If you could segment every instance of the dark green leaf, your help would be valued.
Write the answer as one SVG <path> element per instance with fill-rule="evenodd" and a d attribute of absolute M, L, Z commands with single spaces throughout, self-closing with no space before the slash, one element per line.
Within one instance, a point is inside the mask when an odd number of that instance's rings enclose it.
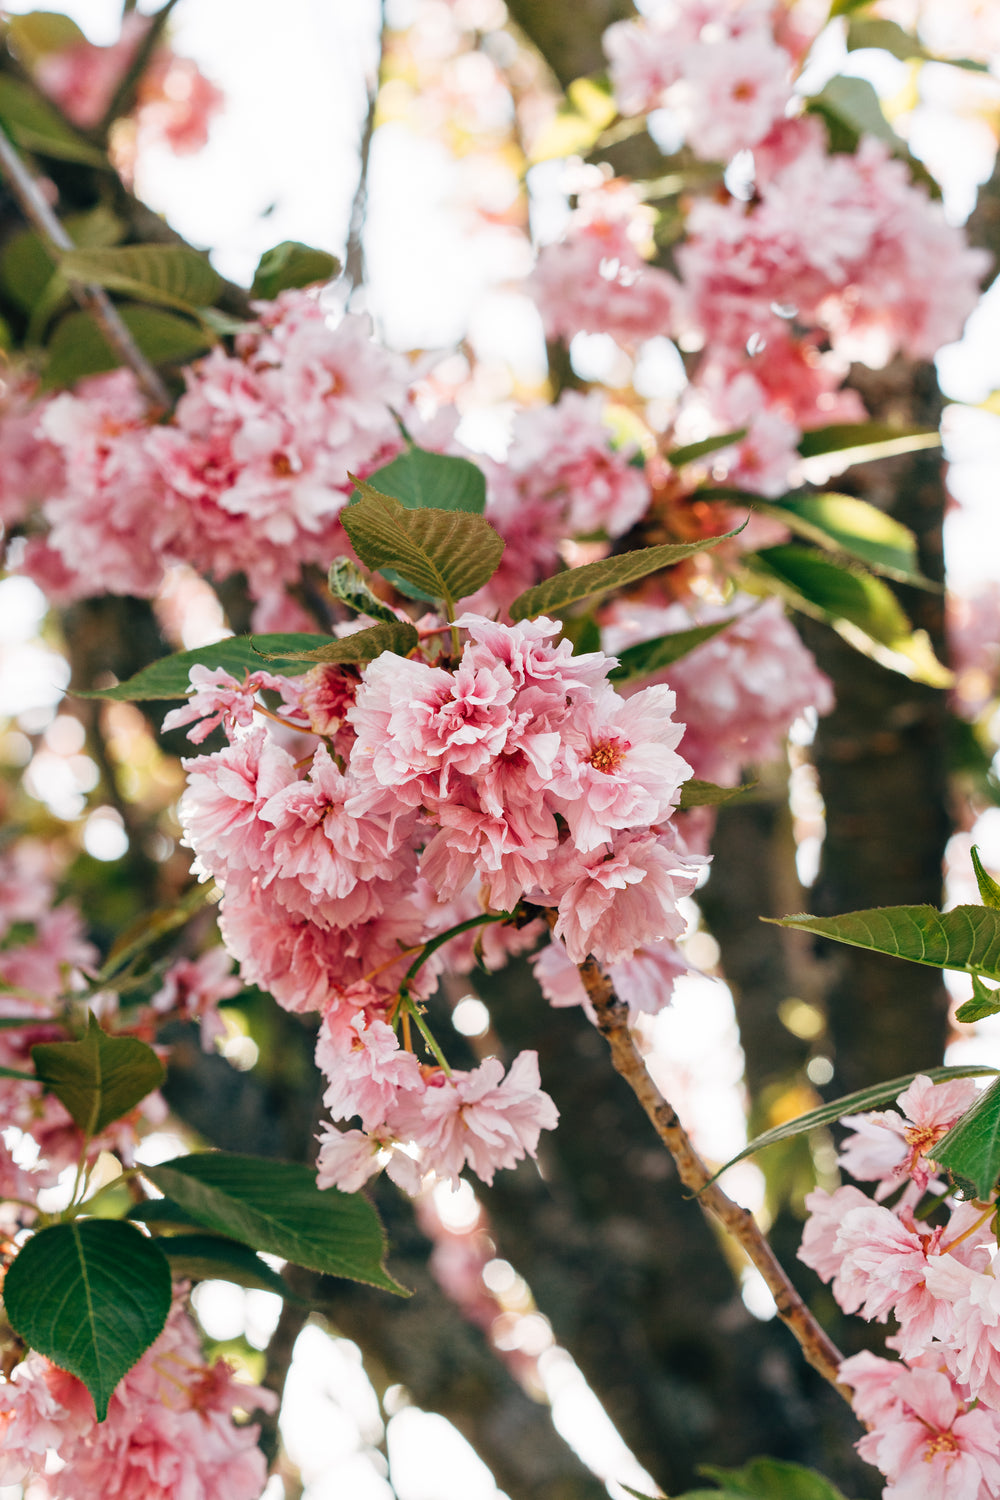
<path fill-rule="evenodd" d="M 892 1103 L 910 1086 L 917 1074 L 911 1073 L 868 1087 L 818 1107 L 757 1136 L 739 1153 L 729 1160 L 715 1175 L 719 1175 L 733 1165 L 767 1146 L 804 1134 L 811 1130 L 831 1125 L 845 1116 L 877 1109 Z M 983 1065 L 968 1065 L 955 1067 L 944 1066 L 922 1070 L 922 1074 L 937 1083 L 964 1077 L 995 1075 L 997 1069 Z"/>
<path fill-rule="evenodd" d="M 374 1210 L 363 1196 L 317 1189 L 315 1171 L 304 1165 L 213 1151 L 177 1158 L 164 1165 L 144 1169 L 144 1173 L 161 1190 L 212 1231 L 316 1271 L 361 1281 L 395 1292 L 405 1291 L 384 1269 L 385 1236 Z"/>
<path fill-rule="evenodd" d="M 340 263 L 331 253 L 294 241 L 284 241 L 263 254 L 258 264 L 251 290 L 251 297 L 272 301 L 284 290 L 302 288 L 318 282 L 332 281 L 340 272 Z"/>
<path fill-rule="evenodd" d="M 13 1069 L 8 1067 L 0 1067 L 0 1077 L 33 1081 L 37 1081 L 36 1074 L 22 1070 Z"/>
<path fill-rule="evenodd" d="M 246 1288 L 266 1290 L 295 1301 L 285 1280 L 248 1246 L 235 1240 L 205 1233 L 164 1236 L 157 1241 L 169 1261 L 173 1279 L 195 1280 L 226 1280 Z"/>
<path fill-rule="evenodd" d="M 692 778 L 682 783 L 678 808 L 683 811 L 698 806 L 713 806 L 722 804 L 743 793 L 752 790 L 756 782 L 747 783 L 733 787 L 724 787 L 702 780 Z"/>
<path fill-rule="evenodd" d="M 586 597 L 605 595 L 649 575 L 663 570 L 697 553 L 713 547 L 739 533 L 742 526 L 728 533 L 690 543 L 665 544 L 616 555 L 559 573 L 523 593 L 508 607 L 512 620 L 522 620 L 557 611 Z"/>
<path fill-rule="evenodd" d="M 956 1018 L 959 1022 L 969 1024 L 1000 1013 L 1000 990 L 990 989 L 978 975 L 972 975 L 973 997 L 958 1008 L 956 1012 Z"/>
<path fill-rule="evenodd" d="M 369 483 L 380 493 L 394 497 L 409 509 L 430 508 L 451 511 L 462 511 L 482 515 L 486 505 L 486 483 L 484 473 L 477 465 L 462 457 L 436 453 L 411 445 L 387 465 L 369 476 Z"/>
<path fill-rule="evenodd" d="M 836 493 L 790 496 L 776 503 L 757 502 L 761 512 L 785 523 L 792 530 L 823 547 L 856 558 L 881 575 L 918 586 L 938 588 L 920 573 L 915 536 L 909 529 L 874 506 L 853 496 Z"/>
<path fill-rule="evenodd" d="M 42 1229 L 23 1246 L 7 1275 L 4 1288 L 5 1309 L 12 1327 L 25 1343 L 85 1383 L 94 1400 L 98 1420 L 103 1422 L 113 1389 L 162 1332 L 171 1303 L 171 1275 L 168 1262 L 159 1247 L 130 1224 L 120 1220 L 87 1219 Z"/>
<path fill-rule="evenodd" d="M 973 1104 L 933 1149 L 934 1159 L 939 1167 L 945 1167 L 959 1183 L 971 1185 L 978 1199 L 989 1200 L 1000 1173 L 1000 1080 L 996 1080 Z"/>
<path fill-rule="evenodd" d="M 399 618 L 395 611 L 375 594 L 357 567 L 350 559 L 341 557 L 336 559 L 329 569 L 328 586 L 331 594 L 356 612 L 377 620 L 393 622 Z"/>
<path fill-rule="evenodd" d="M 852 644 L 892 669 L 933 686 L 949 686 L 952 681 L 952 674 L 937 660 L 925 632 L 914 630 L 888 584 L 864 571 L 859 565 L 837 562 L 816 550 L 788 543 L 747 557 L 744 564 L 796 609 L 830 624 Z"/>
<path fill-rule="evenodd" d="M 77 248 L 59 255 L 60 268 L 67 278 L 90 284 L 95 284 L 145 300 L 188 311 L 211 304 L 220 291 L 222 281 L 205 256 L 185 245 L 145 244 L 96 249 Z"/>
<path fill-rule="evenodd" d="M 680 447 L 664 455 L 674 468 L 679 468 L 686 464 L 741 441 L 746 437 L 748 429 L 744 427 L 711 437 Z"/>
<path fill-rule="evenodd" d="M 941 436 L 938 429 L 916 428 L 901 428 L 891 424 L 872 422 L 859 424 L 838 424 L 810 430 L 804 434 L 798 446 L 799 454 L 806 459 L 836 452 L 851 463 L 864 462 L 941 446 Z"/>
<path fill-rule="evenodd" d="M 743 1500 L 844 1500 L 842 1493 L 828 1480 L 815 1471 L 797 1464 L 767 1457 L 751 1459 L 742 1469 L 729 1469 L 708 1465 L 699 1465 L 699 1472 L 712 1479 L 721 1487 L 726 1497 L 739 1497 Z M 716 1500 L 720 1500 L 718 1492 L 707 1492 L 716 1496 Z"/>
<path fill-rule="evenodd" d="M 418 632 L 412 623 L 394 617 L 389 621 L 382 621 L 371 627 L 355 632 L 311 650 L 297 653 L 293 659 L 300 663 L 356 663 L 367 662 L 387 651 L 404 656 L 418 644 Z M 280 653 L 275 657 L 259 650 L 259 654 L 270 662 L 284 659 Z"/>
<path fill-rule="evenodd" d="M 399 575 L 399 585 L 406 592 L 443 602 L 450 607 L 459 599 L 479 590 L 497 570 L 505 542 L 483 517 L 463 511 L 448 511 L 432 508 L 408 509 L 394 497 L 384 495 L 364 481 L 355 481 L 362 495 L 342 510 L 340 519 L 361 561 L 372 570 L 392 570 Z"/>
<path fill-rule="evenodd" d="M 6 242 L 0 255 L 0 283 L 7 294 L 22 310 L 30 311 L 40 299 L 57 270 L 56 263 L 40 236 L 34 230 L 24 229 L 11 236 Z M 85 214 L 68 215 L 63 221 L 64 227 L 76 246 L 114 245 L 121 237 L 125 229 L 120 220 L 102 204 Z"/>
<path fill-rule="evenodd" d="M 203 1229 L 200 1221 L 168 1197 L 153 1199 L 146 1199 L 130 1208 L 126 1218 L 151 1225 L 154 1231 L 164 1228 L 186 1228 Z"/>
<path fill-rule="evenodd" d="M 106 1126 L 127 1113 L 163 1082 L 165 1068 L 152 1048 L 135 1038 L 110 1036 L 102 1030 L 95 1016 L 91 1012 L 86 1036 L 81 1041 L 38 1044 L 30 1050 L 37 1073 L 46 1090 L 60 1099 L 78 1127 L 88 1138 L 99 1134 Z"/>
<path fill-rule="evenodd" d="M 1000 912 L 986 907 L 963 905 L 943 913 L 928 905 L 868 909 L 828 918 L 802 914 L 767 921 L 868 950 L 888 954 L 933 967 L 958 970 L 1000 980 Z"/>
<path fill-rule="evenodd" d="M 120 360 L 89 313 L 78 311 L 69 314 L 58 323 L 47 346 L 48 360 L 42 383 L 43 390 L 71 386 L 81 379 L 117 368 Z M 118 311 L 140 349 L 154 365 L 186 363 L 209 348 L 212 340 L 197 323 L 162 309 L 123 304 Z"/>
<path fill-rule="evenodd" d="M 8 130 L 16 144 L 29 151 L 55 159 L 75 162 L 110 171 L 110 166 L 105 154 L 82 138 L 66 121 L 60 113 L 29 85 L 5 72 L 0 77 L 0 121 Z"/>
<path fill-rule="evenodd" d="M 728 619 L 647 640 L 618 652 L 619 665 L 610 672 L 610 680 L 617 683 L 637 680 L 660 671 L 714 637 L 734 622 Z"/>
<path fill-rule="evenodd" d="M 80 697 L 107 699 L 115 701 L 145 701 L 174 699 L 186 696 L 190 690 L 189 672 L 194 664 L 223 668 L 239 679 L 245 672 L 262 671 L 261 657 L 266 654 L 276 674 L 290 676 L 302 675 L 308 668 L 308 660 L 303 660 L 301 654 L 319 644 L 331 644 L 329 637 L 299 633 L 229 637 L 214 644 L 162 658 L 115 687 L 78 693 Z"/>
<path fill-rule="evenodd" d="M 973 845 L 971 851 L 971 856 L 981 899 L 984 905 L 991 908 L 1000 910 L 1000 888 L 983 866 L 977 846 Z"/>

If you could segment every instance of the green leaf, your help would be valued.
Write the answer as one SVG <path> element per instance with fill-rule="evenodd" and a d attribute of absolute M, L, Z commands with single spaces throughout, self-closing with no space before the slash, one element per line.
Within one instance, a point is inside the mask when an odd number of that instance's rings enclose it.
<path fill-rule="evenodd" d="M 203 255 L 186 245 L 145 244 L 96 249 L 79 248 L 61 253 L 58 261 L 65 277 L 88 284 L 95 284 L 142 299 L 189 311 L 212 303 L 221 289 L 221 279 Z"/>
<path fill-rule="evenodd" d="M 394 497 L 409 509 L 427 508 L 483 514 L 486 502 L 486 484 L 484 472 L 474 463 L 462 457 L 436 453 L 411 445 L 388 464 L 371 475 L 368 482 L 382 494 Z"/>
<path fill-rule="evenodd" d="M 103 1422 L 114 1388 L 162 1332 L 171 1303 L 171 1275 L 168 1262 L 159 1247 L 130 1224 L 120 1220 L 88 1219 L 42 1229 L 25 1244 L 8 1272 L 3 1290 L 8 1321 L 22 1341 L 85 1383 L 94 1400 L 98 1420 Z"/>
<path fill-rule="evenodd" d="M 239 1241 L 206 1233 L 163 1236 L 157 1242 L 170 1263 L 172 1277 L 176 1280 L 225 1280 L 246 1288 L 266 1290 L 295 1301 L 285 1280 L 250 1248 Z"/>
<path fill-rule="evenodd" d="M 13 15 L 5 18 L 7 33 L 18 56 L 31 67 L 47 53 L 64 50 L 86 41 L 85 35 L 71 18 L 58 12 L 34 11 L 23 15 Z"/>
<path fill-rule="evenodd" d="M 1000 910 L 1000 887 L 984 868 L 979 853 L 978 846 L 973 845 L 971 851 L 972 861 L 977 880 L 980 896 L 984 906 Z"/>
<path fill-rule="evenodd" d="M 849 51 L 871 48 L 883 50 L 902 61 L 917 58 L 927 59 L 931 56 L 915 37 L 894 22 L 878 18 L 865 18 L 850 21 L 847 32 L 847 47 Z"/>
<path fill-rule="evenodd" d="M 383 1231 L 374 1209 L 363 1196 L 317 1189 L 315 1171 L 304 1165 L 212 1151 L 178 1158 L 161 1166 L 144 1168 L 144 1173 L 159 1189 L 194 1216 L 206 1228 L 315 1271 L 362 1281 L 396 1293 L 406 1292 L 383 1268 L 385 1245 Z"/>
<path fill-rule="evenodd" d="M 770 1145 L 802 1135 L 812 1130 L 833 1124 L 845 1116 L 877 1109 L 894 1102 L 912 1083 L 918 1073 L 909 1073 L 839 1098 L 758 1135 L 716 1172 L 716 1177 L 741 1160 Z M 945 1066 L 921 1070 L 921 1074 L 936 1082 L 944 1082 L 952 1079 L 996 1074 L 997 1069 L 984 1065 Z"/>
<path fill-rule="evenodd" d="M 334 255 L 295 241 L 284 241 L 264 253 L 259 260 L 251 289 L 251 297 L 272 301 L 284 290 L 301 288 L 320 282 L 332 281 L 340 272 L 340 263 Z"/>
<path fill-rule="evenodd" d="M 714 637 L 734 622 L 728 619 L 654 638 L 624 649 L 618 653 L 619 665 L 609 673 L 611 682 L 621 683 L 643 678 L 660 671 Z"/>
<path fill-rule="evenodd" d="M 673 468 L 679 468 L 686 464 L 738 442 L 746 437 L 748 430 L 746 427 L 720 434 L 680 447 L 664 455 Z"/>
<path fill-rule="evenodd" d="M 819 93 L 808 100 L 808 107 L 815 112 L 819 112 L 844 126 L 857 137 L 866 134 L 874 136 L 895 149 L 903 146 L 883 112 L 877 92 L 867 78 L 839 75 L 830 79 Z M 836 140 L 832 143 L 835 150 L 842 144 Z"/>
<path fill-rule="evenodd" d="M 418 644 L 418 632 L 412 623 L 394 617 L 389 621 L 382 621 L 371 627 L 355 632 L 311 650 L 298 653 L 292 658 L 283 658 L 280 652 L 274 657 L 258 650 L 258 654 L 270 661 L 286 659 L 302 663 L 354 663 L 369 662 L 387 650 L 403 657 Z"/>
<path fill-rule="evenodd" d="M 23 310 L 30 311 L 43 296 L 57 270 L 56 263 L 41 237 L 34 230 L 24 229 L 11 236 L 6 242 L 0 255 L 0 285 L 15 304 Z M 107 207 L 99 205 L 85 214 L 68 215 L 63 221 L 64 227 L 76 246 L 114 245 L 122 236 L 125 226 Z"/>
<path fill-rule="evenodd" d="M 925 631 L 915 631 L 888 584 L 864 571 L 859 565 L 837 562 L 813 549 L 790 544 L 767 549 L 744 559 L 745 566 L 796 609 L 831 624 L 849 643 L 887 666 L 921 682 L 940 687 L 951 685 L 952 675 L 936 658 Z"/>
<path fill-rule="evenodd" d="M 804 432 L 797 450 L 803 458 L 810 458 L 836 452 L 849 465 L 939 447 L 941 443 L 940 431 L 935 428 L 903 428 L 887 423 L 872 422 L 859 424 L 837 424 Z"/>
<path fill-rule="evenodd" d="M 95 1016 L 91 1012 L 86 1036 L 81 1041 L 38 1044 L 30 1050 L 37 1074 L 47 1090 L 60 1099 L 81 1131 L 89 1138 L 98 1134 L 109 1124 L 124 1115 L 161 1084 L 165 1076 L 164 1066 L 151 1047 L 135 1038 L 110 1036 L 102 1030 Z"/>
<path fill-rule="evenodd" d="M 42 390 L 70 386 L 89 375 L 107 372 L 118 367 L 120 360 L 89 313 L 78 311 L 69 314 L 58 323 L 47 345 L 48 359 L 42 382 Z M 186 363 L 209 348 L 212 340 L 198 324 L 162 309 L 127 304 L 118 306 L 118 312 L 141 350 L 154 365 Z"/>
<path fill-rule="evenodd" d="M 742 1500 L 844 1500 L 842 1493 L 828 1480 L 816 1471 L 797 1464 L 768 1457 L 760 1457 L 752 1460 L 740 1469 L 728 1469 L 710 1465 L 699 1465 L 699 1472 L 712 1479 L 720 1486 L 726 1499 L 738 1497 Z M 704 1492 L 720 1499 L 718 1491 Z"/>
<path fill-rule="evenodd" d="M 342 557 L 335 560 L 329 569 L 328 586 L 331 594 L 350 608 L 375 620 L 394 622 L 399 618 L 395 611 L 375 594 L 357 567 L 350 559 Z"/>
<path fill-rule="evenodd" d="M 23 1070 L 13 1069 L 5 1066 L 0 1068 L 0 1077 L 24 1080 L 28 1080 L 33 1082 L 37 1082 L 37 1074 Z"/>
<path fill-rule="evenodd" d="M 713 547 L 739 533 L 743 526 L 725 534 L 689 543 L 665 544 L 620 554 L 559 573 L 522 593 L 509 607 L 511 618 L 516 621 L 560 610 L 584 598 L 607 594 L 649 575 L 663 570 L 697 553 Z"/>
<path fill-rule="evenodd" d="M 679 810 L 686 810 L 700 806 L 713 806 L 722 804 L 743 793 L 750 791 L 757 785 L 756 781 L 732 787 L 722 787 L 707 781 L 691 778 L 682 784 L 679 801 L 677 805 Z"/>
<path fill-rule="evenodd" d="M 775 503 L 756 502 L 761 512 L 785 523 L 790 529 L 825 548 L 858 559 L 874 572 L 901 582 L 932 589 L 940 587 L 920 574 L 915 535 L 908 528 L 869 503 L 850 495 L 831 492 L 787 497 Z"/>
<path fill-rule="evenodd" d="M 764 921 L 829 938 L 835 941 L 943 969 L 952 969 L 1000 980 L 1000 913 L 990 908 L 970 905 L 958 906 L 945 913 L 927 905 L 874 908 L 827 918 L 803 914 Z"/>
<path fill-rule="evenodd" d="M 939 1167 L 945 1167 L 959 1183 L 971 1185 L 978 1199 L 989 1200 L 1000 1173 L 1000 1079 L 997 1079 L 971 1106 L 933 1149 L 934 1159 Z"/>
<path fill-rule="evenodd" d="M 361 561 L 372 570 L 394 569 L 404 592 L 443 602 L 451 609 L 457 600 L 478 591 L 495 573 L 504 549 L 504 541 L 482 516 L 434 508 L 408 509 L 397 499 L 383 494 L 364 481 L 355 480 L 361 497 L 344 508 L 339 517 Z"/>
<path fill-rule="evenodd" d="M 4 72 L 0 77 L 0 119 L 18 146 L 45 157 L 79 163 L 110 171 L 110 165 L 104 153 L 88 142 L 69 125 L 58 110 L 47 102 L 32 86 Z"/>
<path fill-rule="evenodd" d="M 1000 990 L 990 989 L 978 975 L 972 975 L 973 997 L 958 1008 L 956 1012 L 956 1019 L 963 1023 L 972 1023 L 996 1014 L 1000 1013 Z"/>
<path fill-rule="evenodd" d="M 315 647 L 316 643 L 333 644 L 328 637 L 301 633 L 229 637 L 211 645 L 161 658 L 126 681 L 111 688 L 79 692 L 77 696 L 118 701 L 148 701 L 184 698 L 190 690 L 189 672 L 193 664 L 223 669 L 240 679 L 245 672 L 262 671 L 261 658 L 266 655 L 277 675 L 296 676 L 308 671 L 308 659 L 303 660 L 302 653 Z"/>
<path fill-rule="evenodd" d="M 153 1199 L 147 1199 L 131 1207 L 126 1216 L 130 1220 L 142 1222 L 152 1226 L 153 1230 L 183 1228 L 203 1229 L 200 1221 L 168 1197 Z"/>

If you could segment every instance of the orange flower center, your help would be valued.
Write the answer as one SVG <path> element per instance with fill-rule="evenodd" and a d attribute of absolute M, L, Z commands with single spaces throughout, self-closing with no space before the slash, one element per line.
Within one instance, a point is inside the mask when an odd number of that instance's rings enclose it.
<path fill-rule="evenodd" d="M 624 753 L 620 747 L 609 742 L 601 742 L 592 746 L 589 758 L 589 764 L 602 773 L 610 774 L 617 770 L 624 758 Z"/>

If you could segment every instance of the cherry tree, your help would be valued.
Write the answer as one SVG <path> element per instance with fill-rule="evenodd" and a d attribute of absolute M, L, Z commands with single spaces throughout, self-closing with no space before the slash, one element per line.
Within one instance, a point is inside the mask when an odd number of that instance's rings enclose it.
<path fill-rule="evenodd" d="M 706 1459 L 723 1494 L 837 1496 L 833 1482 L 906 1497 L 998 1494 L 997 1089 L 984 1062 L 941 1063 L 947 1028 L 940 970 L 969 977 L 960 1026 L 997 1013 L 1000 890 L 973 847 L 974 899 L 941 911 L 949 732 L 955 820 L 969 827 L 993 796 L 989 721 L 998 695 L 995 594 L 945 599 L 935 352 L 958 339 L 992 273 L 993 181 L 965 226 L 916 152 L 917 131 L 850 67 L 850 53 L 878 47 L 923 79 L 975 78 L 996 117 L 989 17 L 970 6 L 663 0 L 631 10 L 455 0 L 389 16 L 361 140 L 361 178 L 344 256 L 286 240 L 263 255 L 250 288 L 227 281 L 135 195 L 145 150 L 201 150 L 224 94 L 169 42 L 171 2 L 149 17 L 127 6 L 118 42 L 97 48 L 58 13 L 7 17 L 0 71 L 0 168 L 9 205 L 0 263 L 6 349 L 0 429 L 0 504 L 10 585 L 30 579 L 72 687 L 55 720 L 11 730 L 8 841 L 0 852 L 0 1049 L 3 1288 L 0 1480 L 36 1498 L 142 1494 L 247 1500 L 294 1485 L 276 1424 L 296 1337 L 311 1315 L 356 1339 L 373 1369 L 456 1421 L 512 1496 L 601 1492 L 539 1407 L 545 1349 L 567 1349 L 663 1493 L 690 1486 Z M 487 452 L 472 439 L 497 371 L 474 341 L 430 355 L 393 347 L 365 307 L 364 205 L 381 108 L 405 99 L 411 125 L 473 161 L 471 236 L 501 228 L 549 355 L 544 385 L 503 392 L 508 442 Z M 660 1023 L 695 971 L 718 963 L 737 998 L 756 1135 L 722 1172 L 680 1065 L 659 1053 Z M 264 1354 L 204 1348 L 190 1289 L 212 1279 L 278 1294 L 283 1307 Z M 92 766 L 94 804 L 44 809 L 45 755 Z M 829 822 L 809 916 L 792 868 L 795 841 L 822 831 L 820 790 Z M 783 1157 L 754 1216 L 743 1159 L 784 1142 Z M 99 815 L 121 831 L 120 856 L 99 866 L 86 839 Z M 777 1322 L 754 1322 L 739 1299 L 739 1276 L 773 1304 Z M 457 1233 L 439 1204 L 473 1182 L 473 1214 Z M 844 1121 L 838 1165 L 870 1191 L 839 1182 L 826 1131 Z M 524 1289 L 506 1305 L 497 1264 Z"/>

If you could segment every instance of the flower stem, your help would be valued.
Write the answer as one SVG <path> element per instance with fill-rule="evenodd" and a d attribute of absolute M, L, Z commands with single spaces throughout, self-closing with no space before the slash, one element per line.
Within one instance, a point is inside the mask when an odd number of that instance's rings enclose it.
<path fill-rule="evenodd" d="M 451 1076 L 452 1070 L 423 1017 L 418 1006 L 409 995 L 405 995 L 404 1028 L 407 1013 L 411 1016 L 425 1041 L 429 1049 L 447 1076 Z"/>

